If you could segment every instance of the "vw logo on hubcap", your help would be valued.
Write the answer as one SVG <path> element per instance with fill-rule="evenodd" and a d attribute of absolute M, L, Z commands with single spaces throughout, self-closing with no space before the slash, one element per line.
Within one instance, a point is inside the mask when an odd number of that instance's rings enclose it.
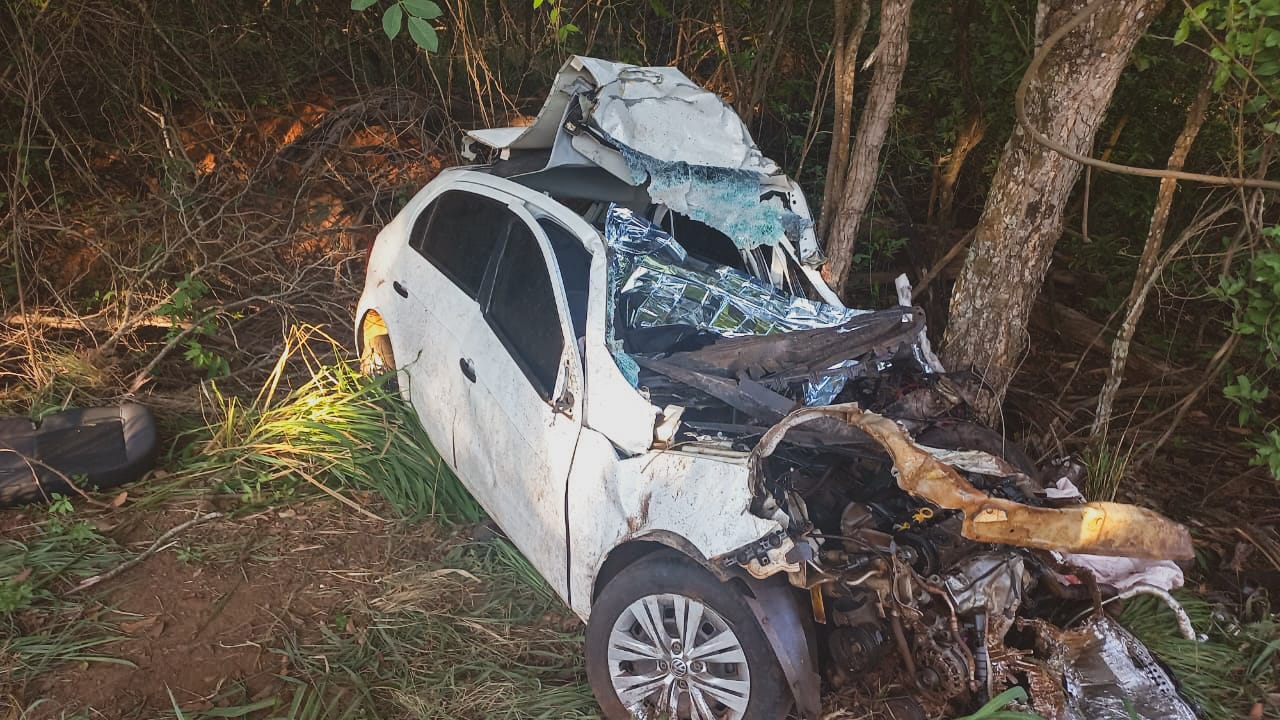
<path fill-rule="evenodd" d="M 685 660 L 681 658 L 672 658 L 670 665 L 671 674 L 676 677 L 684 677 L 688 671 L 688 666 Z"/>

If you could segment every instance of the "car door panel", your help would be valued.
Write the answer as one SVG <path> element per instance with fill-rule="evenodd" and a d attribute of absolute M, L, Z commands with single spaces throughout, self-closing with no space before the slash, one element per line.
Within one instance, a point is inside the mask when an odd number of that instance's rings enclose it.
<path fill-rule="evenodd" d="M 485 321 L 472 327 L 465 341 L 465 357 L 473 362 L 476 378 L 472 402 L 475 441 L 483 456 L 483 479 L 477 479 L 473 492 L 502 528 L 557 592 L 567 595 L 565 495 L 568 476 L 581 425 L 583 391 L 581 366 L 569 323 L 562 282 L 546 237 L 523 207 L 511 207 L 517 217 L 492 278 Z"/>
<path fill-rule="evenodd" d="M 410 377 L 409 397 L 431 441 L 451 469 L 465 481 L 484 474 L 478 464 L 483 460 L 469 434 L 474 422 L 471 412 L 474 385 L 459 364 L 466 338 L 472 327 L 484 322 L 478 299 L 481 283 L 492 253 L 505 229 L 505 220 L 492 212 L 505 206 L 501 201 L 489 196 L 450 188 L 430 200 L 433 211 L 425 228 L 415 224 L 403 263 L 390 272 L 406 293 L 423 326 L 421 336 L 403 357 L 397 349 L 397 361 Z"/>

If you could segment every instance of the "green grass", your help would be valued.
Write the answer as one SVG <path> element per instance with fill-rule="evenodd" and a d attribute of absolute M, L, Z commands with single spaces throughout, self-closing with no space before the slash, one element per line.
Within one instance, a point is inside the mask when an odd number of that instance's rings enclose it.
<path fill-rule="evenodd" d="M 409 718 L 582 718 L 598 716 L 581 665 L 581 629 L 539 575 L 510 544 L 502 540 L 458 546 L 436 563 L 417 563 L 381 579 L 368 597 L 356 597 L 331 624 L 274 650 L 291 661 L 286 689 L 273 697 L 255 699 L 237 683 L 227 687 L 209 710 L 157 709 L 167 719 L 254 718 L 363 720 Z M 485 515 L 436 454 L 413 413 L 381 380 L 362 377 L 334 342 L 315 330 L 291 333 L 271 375 L 253 399 L 233 398 L 207 383 L 201 423 L 190 423 L 169 458 L 164 479 L 131 490 L 133 513 L 213 492 L 237 495 L 232 515 L 329 495 L 366 514 L 372 494 L 386 499 L 407 535 L 424 519 L 441 525 L 478 523 Z M 0 695 L 20 695 L 22 681 L 66 661 L 113 662 L 108 645 L 122 637 L 104 617 L 111 612 L 67 591 L 78 580 L 121 564 L 128 554 L 83 520 L 73 521 L 71 504 L 61 501 L 24 539 L 0 542 L 0 595 Z M 192 564 L 223 555 L 214 548 L 185 542 L 173 551 Z"/>
<path fill-rule="evenodd" d="M 413 566 L 380 580 L 378 593 L 350 608 L 321 631 L 321 638 L 298 642 L 281 650 L 309 681 L 316 697 L 331 696 L 341 687 L 360 699 L 360 710 L 349 717 L 449 719 L 454 718 L 589 718 L 598 716 L 581 663 L 581 630 L 543 581 L 505 540 L 458 546 L 440 562 Z"/>
<path fill-rule="evenodd" d="M 0 543 L 0 629 L 0 698 L 62 662 L 124 662 L 109 656 L 109 645 L 123 637 L 104 617 L 107 613 L 67 591 L 80 581 L 117 565 L 125 558 L 121 549 L 87 522 L 73 518 L 70 504 L 59 498 L 32 527 Z"/>
<path fill-rule="evenodd" d="M 386 388 L 387 378 L 371 381 L 360 375 L 354 364 L 342 358 L 337 344 L 315 331 L 301 330 L 287 339 L 284 352 L 257 397 L 250 401 L 222 394 L 212 382 L 208 387 L 204 426 L 193 432 L 176 474 L 179 480 L 194 483 L 214 481 L 223 491 L 238 494 L 249 508 L 289 501 L 308 487 L 339 495 L 342 491 L 373 492 L 385 498 L 407 520 L 432 516 L 444 521 L 475 522 L 484 517 L 481 509 L 450 473 L 421 428 L 413 412 Z M 292 390 L 284 388 L 288 370 L 297 363 L 305 367 L 303 382 Z M 317 339 L 338 361 L 323 361 L 312 345 Z M 355 505 L 344 493 L 339 499 Z"/>
<path fill-rule="evenodd" d="M 1127 449 L 1122 438 L 1115 446 L 1103 443 L 1086 450 L 1083 457 L 1088 471 L 1084 491 L 1085 497 L 1091 500 L 1114 501 L 1124 480 L 1128 476 L 1130 461 L 1134 449 L 1131 440 Z"/>
<path fill-rule="evenodd" d="M 1130 600 L 1119 620 L 1170 669 L 1179 682 L 1184 696 L 1197 705 L 1204 718 L 1248 718 L 1255 702 L 1263 701 L 1277 688 L 1276 652 L 1280 647 L 1280 624 L 1266 607 L 1257 604 L 1245 610 L 1250 619 L 1242 621 L 1230 617 L 1204 600 L 1188 592 L 1176 594 L 1198 632 L 1208 637 L 1205 643 L 1186 639 L 1181 634 L 1172 611 L 1159 600 L 1147 596 Z M 1266 708 L 1266 718 L 1280 718 L 1280 709 L 1273 705 Z"/>
<path fill-rule="evenodd" d="M 974 713 L 956 720 L 1044 720 L 1043 716 L 1028 711 L 1008 708 L 1016 703 L 1025 704 L 1029 698 L 1025 689 L 1020 686 L 1014 686 L 1006 690 L 990 700 Z"/>

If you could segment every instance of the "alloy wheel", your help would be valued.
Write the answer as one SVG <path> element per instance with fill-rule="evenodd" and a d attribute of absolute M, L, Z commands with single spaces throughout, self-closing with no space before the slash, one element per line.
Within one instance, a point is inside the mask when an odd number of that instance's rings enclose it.
<path fill-rule="evenodd" d="M 656 718 L 664 715 L 675 720 L 739 720 L 744 716 L 750 696 L 750 677 L 743 645 L 723 617 L 710 606 L 679 594 L 656 594 L 642 597 L 631 603 L 615 622 L 610 634 L 608 650 L 609 672 L 613 687 L 622 704 L 637 718 Z"/>

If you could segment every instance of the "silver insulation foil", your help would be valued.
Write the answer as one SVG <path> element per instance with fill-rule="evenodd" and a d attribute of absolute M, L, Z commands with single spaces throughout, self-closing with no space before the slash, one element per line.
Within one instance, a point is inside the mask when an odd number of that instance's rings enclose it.
<path fill-rule="evenodd" d="M 1068 701 L 1062 717 L 1073 720 L 1195 720 L 1195 713 L 1178 694 L 1174 683 L 1168 674 L 1155 660 L 1148 649 L 1116 622 L 1104 616 L 1097 616 L 1078 628 L 1066 631 L 1052 644 L 1049 665 L 1062 675 Z"/>
<path fill-rule="evenodd" d="M 690 257 L 673 237 L 630 210 L 614 206 L 608 210 L 604 236 L 610 250 L 610 320 L 616 316 L 615 307 L 623 308 L 622 320 L 629 328 L 650 328 L 683 324 L 728 338 L 836 326 L 865 311 L 842 308 L 782 293 L 733 268 L 705 263 Z M 812 381 L 806 387 L 806 405 L 823 405 L 831 403 L 847 381 L 843 372 Z M 625 374 L 630 361 L 617 343 L 611 348 Z M 849 361 L 831 368 L 841 370 Z"/>

